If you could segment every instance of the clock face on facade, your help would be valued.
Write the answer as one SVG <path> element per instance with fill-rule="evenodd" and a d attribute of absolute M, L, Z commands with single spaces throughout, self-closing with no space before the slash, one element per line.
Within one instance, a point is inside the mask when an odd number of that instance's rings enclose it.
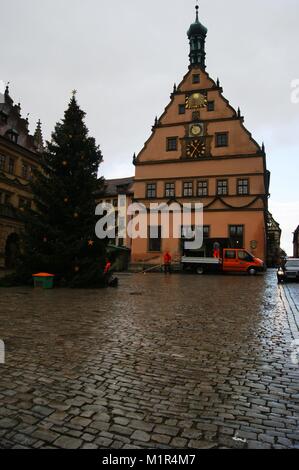
<path fill-rule="evenodd" d="M 193 123 L 195 124 L 191 124 L 189 128 L 189 135 L 192 137 L 198 137 L 203 135 L 203 124 L 199 123 Z"/>
<path fill-rule="evenodd" d="M 187 143 L 186 150 L 186 154 L 188 158 L 199 158 L 205 156 L 206 152 L 206 146 L 204 141 L 200 139 L 194 139 Z"/>
<path fill-rule="evenodd" d="M 198 92 L 196 92 L 191 95 L 186 97 L 186 108 L 189 109 L 197 109 L 206 107 L 207 103 L 207 99 L 206 96 Z"/>

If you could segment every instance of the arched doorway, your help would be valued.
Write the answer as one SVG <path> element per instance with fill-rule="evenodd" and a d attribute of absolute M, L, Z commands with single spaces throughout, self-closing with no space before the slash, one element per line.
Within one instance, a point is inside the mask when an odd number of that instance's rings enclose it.
<path fill-rule="evenodd" d="M 8 236 L 6 243 L 5 250 L 5 266 L 7 269 L 11 269 L 15 268 L 17 259 L 19 254 L 19 236 L 15 233 L 13 233 Z"/>

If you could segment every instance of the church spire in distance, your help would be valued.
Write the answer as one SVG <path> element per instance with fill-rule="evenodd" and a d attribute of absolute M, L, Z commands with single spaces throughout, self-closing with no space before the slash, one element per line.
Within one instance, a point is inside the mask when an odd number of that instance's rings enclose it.
<path fill-rule="evenodd" d="M 194 23 L 192 23 L 187 33 L 189 39 L 190 47 L 190 52 L 189 56 L 190 62 L 190 67 L 196 66 L 200 66 L 205 69 L 205 59 L 206 55 L 205 50 L 205 42 L 207 34 L 208 29 L 199 22 L 199 11 L 198 0 L 195 8 L 196 10 L 196 18 Z"/>
<path fill-rule="evenodd" d="M 35 146 L 36 144 L 37 149 L 39 152 L 43 152 L 44 149 L 44 145 L 42 131 L 40 118 L 37 123 L 37 125 L 34 136 Z"/>

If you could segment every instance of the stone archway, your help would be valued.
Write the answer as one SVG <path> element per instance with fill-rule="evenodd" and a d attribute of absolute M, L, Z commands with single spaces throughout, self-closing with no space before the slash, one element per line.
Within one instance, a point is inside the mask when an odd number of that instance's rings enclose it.
<path fill-rule="evenodd" d="M 15 268 L 17 259 L 20 251 L 19 248 L 19 235 L 16 233 L 11 233 L 7 238 L 5 248 L 5 268 L 8 269 L 13 269 Z"/>

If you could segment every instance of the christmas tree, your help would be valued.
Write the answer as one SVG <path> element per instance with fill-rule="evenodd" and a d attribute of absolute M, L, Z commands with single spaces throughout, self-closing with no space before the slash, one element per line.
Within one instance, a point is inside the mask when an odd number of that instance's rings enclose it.
<path fill-rule="evenodd" d="M 35 173 L 32 183 L 32 188 L 36 210 L 23 212 L 24 226 L 25 226 L 22 243 L 22 254 L 15 278 L 19 283 L 32 282 L 32 274 L 43 272 L 54 274 L 57 284 L 73 287 L 95 287 L 103 285 L 103 274 L 106 250 L 104 242 L 95 237 L 95 205 L 94 190 L 104 187 L 104 180 L 97 178 L 99 166 L 102 160 L 102 154 L 94 139 L 89 136 L 84 120 L 85 113 L 79 108 L 74 91 L 68 108 L 65 112 L 63 120 L 56 125 L 51 141 L 47 143 L 46 149 L 43 156 L 43 171 Z"/>

